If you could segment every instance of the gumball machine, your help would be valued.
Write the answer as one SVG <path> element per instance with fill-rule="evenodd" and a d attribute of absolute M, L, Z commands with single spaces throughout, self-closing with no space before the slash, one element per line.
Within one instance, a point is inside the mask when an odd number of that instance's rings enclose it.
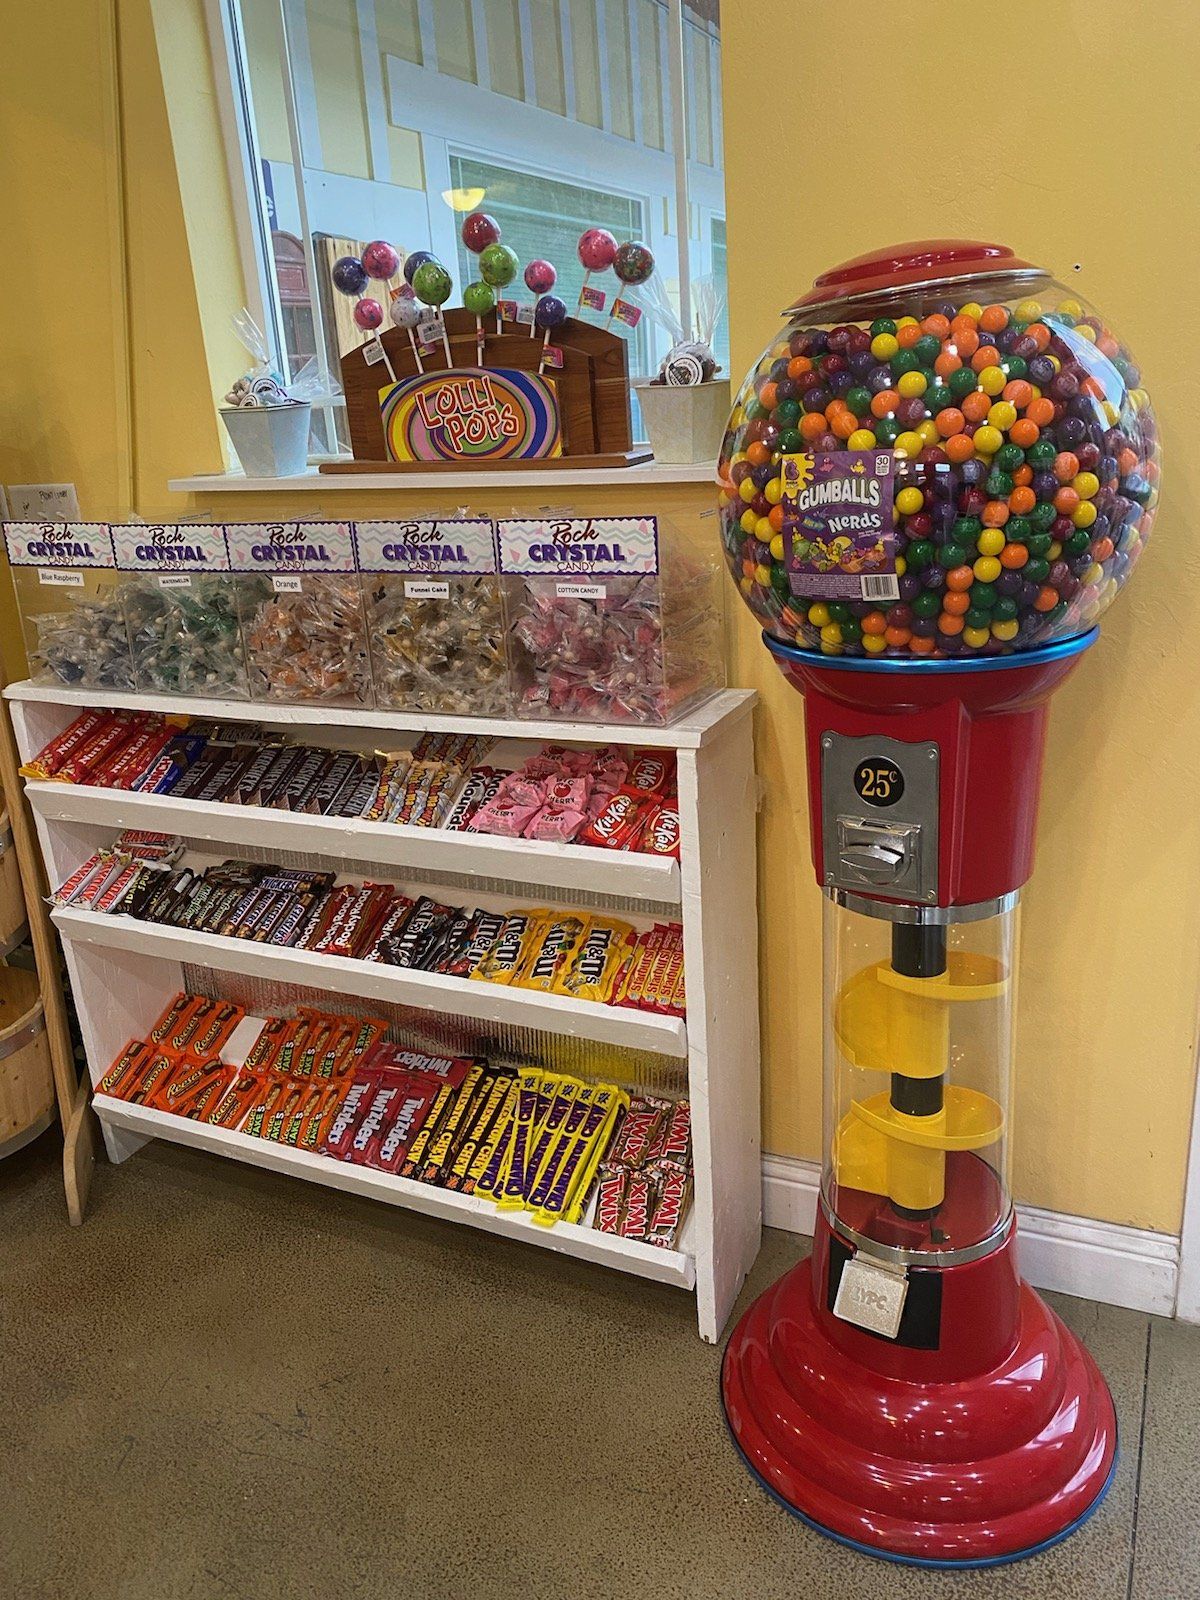
<path fill-rule="evenodd" d="M 1069 1535 L 1101 1501 L 1116 1465 L 1116 1421 L 1107 1385 L 1086 1349 L 1019 1276 L 1009 1165 L 1019 895 L 1030 874 L 1049 698 L 1097 636 L 1097 622 L 1138 561 L 1153 524 L 1160 465 L 1155 423 L 1134 359 L 1107 324 L 1045 272 L 1002 246 L 953 240 L 908 244 L 864 256 L 829 271 L 785 313 L 787 326 L 749 375 L 731 418 L 719 466 L 722 536 L 729 567 L 779 667 L 804 698 L 813 862 L 824 897 L 824 1162 L 813 1252 L 750 1307 L 730 1339 L 722 1368 L 725 1417 L 748 1467 L 784 1505 L 832 1537 L 879 1556 L 929 1566 L 984 1567 L 1034 1553 Z"/>

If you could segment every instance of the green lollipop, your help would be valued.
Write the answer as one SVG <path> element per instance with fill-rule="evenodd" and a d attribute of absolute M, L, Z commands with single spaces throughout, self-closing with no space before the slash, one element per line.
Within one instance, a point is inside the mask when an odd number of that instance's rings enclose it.
<path fill-rule="evenodd" d="M 479 256 L 479 265 L 481 277 L 485 283 L 494 287 L 503 287 L 511 282 L 519 270 L 520 262 L 515 252 L 509 247 L 501 243 L 497 242 L 486 247 Z"/>
<path fill-rule="evenodd" d="M 463 292 L 463 303 L 466 310 L 477 317 L 482 317 L 495 309 L 497 298 L 495 290 L 489 282 L 475 281 L 467 285 Z"/>
<path fill-rule="evenodd" d="M 477 365 L 482 368 L 485 364 L 484 353 L 484 331 L 482 317 L 496 308 L 497 300 L 495 289 L 488 283 L 477 280 L 467 285 L 463 292 L 463 307 L 476 318 L 476 345 Z"/>
<path fill-rule="evenodd" d="M 417 298 L 423 303 L 430 306 L 440 306 L 449 298 L 453 286 L 450 274 L 442 264 L 434 259 L 421 263 L 413 274 L 412 287 Z"/>

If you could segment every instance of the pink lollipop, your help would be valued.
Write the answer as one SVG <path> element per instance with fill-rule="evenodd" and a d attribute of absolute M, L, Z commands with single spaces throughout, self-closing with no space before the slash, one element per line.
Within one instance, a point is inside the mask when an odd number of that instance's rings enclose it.
<path fill-rule="evenodd" d="M 369 297 L 364 297 L 357 302 L 352 313 L 355 324 L 364 331 L 372 332 L 381 326 L 383 319 L 382 307 L 378 301 Z"/>
<path fill-rule="evenodd" d="M 400 259 L 398 253 L 391 244 L 383 240 L 375 240 L 368 244 L 363 251 L 362 265 L 369 278 L 385 281 L 393 277 L 400 269 Z"/>
<path fill-rule="evenodd" d="M 581 235 L 578 244 L 578 257 L 585 269 L 585 273 L 578 303 L 580 309 L 590 308 L 599 311 L 604 310 L 605 298 L 603 291 L 588 288 L 591 273 L 607 270 L 613 263 L 617 250 L 617 242 L 612 234 L 602 228 L 590 228 Z"/>
<path fill-rule="evenodd" d="M 579 260 L 588 272 L 607 270 L 613 263 L 618 247 L 614 236 L 606 230 L 599 228 L 590 228 L 581 235 L 578 245 Z"/>
<path fill-rule="evenodd" d="M 529 262 L 524 271 L 524 281 L 528 289 L 539 298 L 552 290 L 557 282 L 557 271 L 553 264 L 547 260 L 538 258 Z M 531 320 L 529 335 L 531 339 L 535 336 L 536 322 Z"/>

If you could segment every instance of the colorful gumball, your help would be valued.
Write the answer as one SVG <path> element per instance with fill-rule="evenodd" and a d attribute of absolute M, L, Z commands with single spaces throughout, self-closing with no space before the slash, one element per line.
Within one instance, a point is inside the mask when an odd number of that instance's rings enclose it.
<path fill-rule="evenodd" d="M 645 244 L 638 242 L 622 243 L 617 249 L 612 264 L 616 276 L 625 284 L 632 286 L 644 283 L 651 277 L 655 264 L 653 254 Z"/>
<path fill-rule="evenodd" d="M 513 281 L 519 269 L 519 259 L 514 251 L 507 246 L 497 242 L 487 245 L 480 254 L 479 261 L 480 275 L 484 282 L 494 287 L 503 287 Z"/>
<path fill-rule="evenodd" d="M 533 293 L 540 296 L 549 293 L 554 287 L 557 281 L 557 270 L 548 260 L 536 259 L 529 262 L 524 271 L 524 281 L 527 288 Z"/>
<path fill-rule="evenodd" d="M 389 280 L 400 271 L 400 259 L 398 253 L 391 244 L 383 240 L 374 240 L 364 248 L 361 265 L 368 277 L 380 281 Z"/>
<path fill-rule="evenodd" d="M 726 558 L 743 597 L 770 635 L 828 655 L 946 658 L 1010 654 L 1087 632 L 1122 587 L 1145 547 L 1155 519 L 1160 471 L 1159 429 L 1135 359 L 1106 323 L 1049 275 L 1017 263 L 1011 279 L 1002 264 L 1011 251 L 959 242 L 943 262 L 937 245 L 882 251 L 836 269 L 793 306 L 782 334 L 765 351 L 739 394 L 719 456 L 720 512 Z M 624 283 L 641 268 L 633 245 L 621 247 L 613 266 Z M 882 493 L 880 517 L 862 515 L 862 486 L 875 481 Z"/>
<path fill-rule="evenodd" d="M 350 297 L 357 297 L 365 291 L 369 281 L 369 276 L 362 263 L 357 257 L 345 256 L 336 261 L 331 271 L 331 281 L 338 292 Z"/>
<path fill-rule="evenodd" d="M 379 328 L 383 321 L 383 311 L 379 301 L 365 296 L 355 304 L 352 314 L 355 324 L 364 331 L 371 332 Z"/>
<path fill-rule="evenodd" d="M 613 235 L 606 230 L 599 228 L 590 228 L 581 235 L 578 244 L 578 258 L 587 272 L 605 271 L 612 265 L 618 249 L 617 242 Z"/>
<path fill-rule="evenodd" d="M 464 246 L 473 253 L 478 254 L 491 245 L 499 242 L 501 238 L 501 230 L 499 224 L 488 214 L 481 212 L 473 212 L 464 219 L 461 229 L 461 236 Z"/>
<path fill-rule="evenodd" d="M 412 286 L 416 271 L 423 265 L 432 261 L 436 261 L 436 257 L 427 251 L 416 251 L 411 253 L 406 257 L 403 268 L 403 277 Z"/>

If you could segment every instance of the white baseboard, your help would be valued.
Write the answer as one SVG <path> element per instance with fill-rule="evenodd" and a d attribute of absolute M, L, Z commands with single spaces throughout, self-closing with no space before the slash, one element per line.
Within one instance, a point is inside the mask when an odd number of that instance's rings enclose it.
<path fill-rule="evenodd" d="M 1024 1206 L 1018 1206 L 1020 1264 L 1023 1274 L 1033 1286 L 1141 1311 L 1168 1316 L 1174 1315 L 1179 1261 L 1179 1241 L 1176 1236 Z M 767 1226 L 809 1235 L 813 1231 L 819 1185 L 819 1166 L 814 1162 L 766 1154 L 763 1159 L 763 1222 Z"/>

